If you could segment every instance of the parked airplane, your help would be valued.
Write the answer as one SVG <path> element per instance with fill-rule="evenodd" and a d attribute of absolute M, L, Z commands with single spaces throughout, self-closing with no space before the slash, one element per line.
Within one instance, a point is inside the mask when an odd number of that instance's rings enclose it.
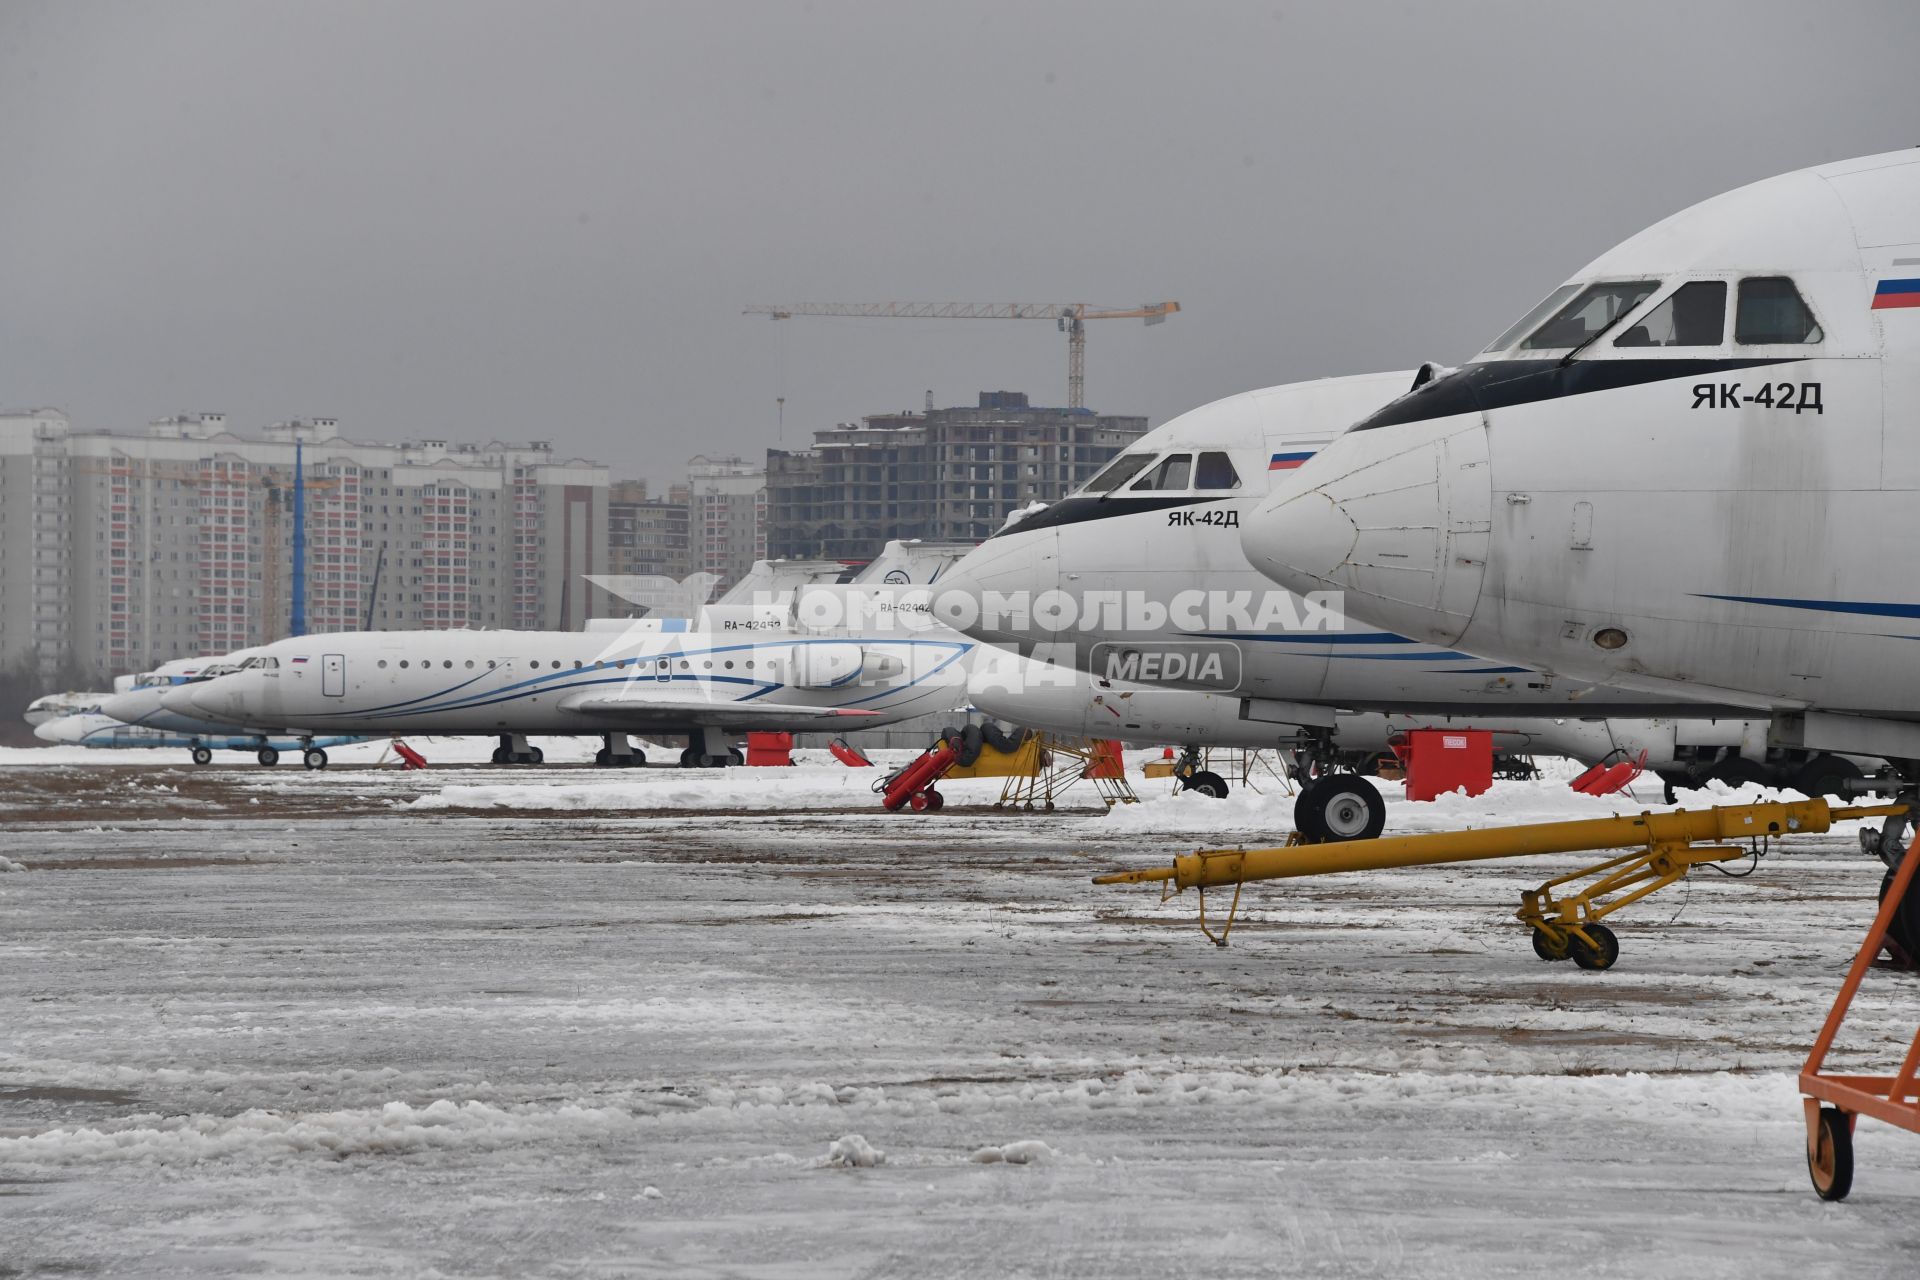
<path fill-rule="evenodd" d="M 1623 692 L 1416 641 L 1397 631 L 1346 623 L 1330 599 L 1275 592 L 1240 550 L 1240 526 L 1268 491 L 1317 452 L 1341 423 L 1378 409 L 1411 381 L 1412 374 L 1390 373 L 1274 387 L 1227 398 L 1180 416 L 1140 439 L 1077 493 L 1045 509 L 1018 517 L 947 574 L 935 606 L 941 616 L 977 638 L 1057 660 L 1107 679 L 1209 693 L 1222 700 L 1210 710 L 1186 709 L 1197 741 L 1203 719 L 1224 735 L 1265 735 L 1265 746 L 1294 741 L 1323 775 L 1301 793 L 1294 816 L 1302 832 L 1345 838 L 1379 833 L 1385 809 L 1373 785 L 1343 770 L 1334 732 L 1344 710 L 1392 713 L 1397 721 L 1456 717 L 1556 744 L 1548 749 L 1588 760 L 1618 748 L 1688 786 L 1705 776 L 1727 777 L 1739 743 L 1765 730 L 1735 705 L 1704 707 L 1668 695 Z M 1823 780 L 1860 772 L 1838 755 L 1779 760 L 1780 771 L 1814 768 Z M 1230 730 L 1217 713 L 1229 704 L 1236 714 Z"/>
<path fill-rule="evenodd" d="M 255 649 L 244 649 L 229 655 L 172 660 L 134 678 L 130 688 L 101 700 L 97 708 L 116 721 L 187 738 L 235 736 L 235 726 L 164 707 L 161 699 L 177 686 L 233 672 Z M 263 730 L 254 746 L 262 764 L 277 763 L 278 751 L 266 741 L 267 734 Z"/>
<path fill-rule="evenodd" d="M 127 724 L 97 711 L 86 711 L 49 720 L 35 727 L 35 737 L 50 743 L 101 748 L 188 748 L 195 764 L 210 764 L 214 751 L 225 750 L 257 752 L 261 750 L 286 751 L 301 749 L 305 741 L 267 738 L 251 734 L 182 734 Z M 313 740 L 313 747 L 321 748 L 367 741 L 365 737 L 341 736 Z"/>
<path fill-rule="evenodd" d="M 75 691 L 43 695 L 30 702 L 22 717 L 31 726 L 37 726 L 52 720 L 86 711 L 97 710 L 105 700 L 115 696 L 109 692 L 79 692 Z"/>
<path fill-rule="evenodd" d="M 637 619 L 617 632 L 418 631 L 331 634 L 283 640 L 261 648 L 234 673 L 173 689 L 161 699 L 167 709 L 239 724 L 280 723 L 303 727 L 308 733 L 499 735 L 496 762 L 539 762 L 541 752 L 525 743 L 528 734 L 600 734 L 607 738 L 605 763 L 644 763 L 645 754 L 627 745 L 627 733 L 689 737 L 682 765 L 712 767 L 740 761 L 729 738 L 747 730 L 800 731 L 877 726 L 962 702 L 971 640 L 905 625 L 872 633 L 808 628 L 799 601 L 788 599 L 760 604 L 707 607 L 696 626 L 684 619 Z M 883 598 L 894 587 L 814 586 L 804 592 Z M 308 767 L 324 766 L 324 753 L 304 747 Z"/>
<path fill-rule="evenodd" d="M 1595 259 L 1476 356 L 1369 415 L 1276 486 L 1243 533 L 1249 559 L 1291 590 L 1342 590 L 1351 615 L 1413 637 L 1572 678 L 1750 708 L 1773 732 L 1741 750 L 1753 765 L 1841 750 L 1920 761 L 1920 566 L 1913 526 L 1920 457 L 1920 151 L 1902 151 L 1804 169 L 1725 193 L 1663 220 Z"/>

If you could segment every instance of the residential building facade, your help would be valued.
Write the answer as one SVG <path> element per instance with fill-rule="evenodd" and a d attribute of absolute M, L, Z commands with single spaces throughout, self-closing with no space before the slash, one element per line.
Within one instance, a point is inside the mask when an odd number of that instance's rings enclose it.
<path fill-rule="evenodd" d="M 0 665 L 29 660 L 47 671 L 68 658 L 102 676 L 147 668 L 172 657 L 227 652 L 289 635 L 292 611 L 295 456 L 300 453 L 306 546 L 306 625 L 309 632 L 460 627 L 577 628 L 604 603 L 585 576 L 606 571 L 608 472 L 603 464 L 556 458 L 549 444 L 370 443 L 347 440 L 330 417 L 276 424 L 255 437 L 236 434 L 219 413 L 164 418 L 139 435 L 77 430 L 56 410 L 0 415 Z"/>

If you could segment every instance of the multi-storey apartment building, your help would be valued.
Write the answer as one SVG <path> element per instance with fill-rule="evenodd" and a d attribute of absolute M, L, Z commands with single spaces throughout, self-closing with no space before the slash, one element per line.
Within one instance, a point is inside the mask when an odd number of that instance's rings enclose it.
<path fill-rule="evenodd" d="M 277 424 L 258 436 L 239 436 L 218 413 L 161 419 L 142 436 L 77 430 L 56 410 L 0 415 L 0 665 L 29 659 L 46 671 L 69 658 L 103 676 L 147 667 L 174 656 L 224 652 L 288 635 L 292 615 L 295 457 L 301 455 L 308 631 L 458 627 L 577 627 L 603 603 L 584 575 L 605 572 L 607 471 L 601 464 L 555 458 L 549 444 L 366 443 L 347 440 L 332 418 Z"/>
<path fill-rule="evenodd" d="M 978 405 L 867 417 L 860 423 L 817 432 L 811 450 L 769 451 L 767 471 L 768 549 L 776 557 L 864 559 L 891 538 L 917 538 L 943 542 L 980 541 L 990 535 L 1017 507 L 1063 497 L 1148 429 L 1145 416 L 1097 415 L 1089 410 L 1030 406 L 1022 392 L 981 392 Z"/>
<path fill-rule="evenodd" d="M 768 556 L 766 470 L 737 458 L 709 458 L 701 455 L 689 461 L 689 555 L 691 571 L 711 573 L 720 578 L 714 593 L 721 594 L 752 569 L 753 562 Z"/>

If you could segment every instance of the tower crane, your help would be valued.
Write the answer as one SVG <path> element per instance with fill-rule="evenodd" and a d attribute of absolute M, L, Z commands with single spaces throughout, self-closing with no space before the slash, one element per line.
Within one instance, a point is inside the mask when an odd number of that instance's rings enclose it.
<path fill-rule="evenodd" d="M 1181 309 L 1176 300 L 1130 308 L 1102 308 L 1083 303 L 1026 304 L 1022 303 L 899 302 L 861 303 L 801 303 L 749 306 L 742 313 L 766 315 L 775 320 L 806 316 L 947 319 L 981 319 L 1054 320 L 1058 330 L 1068 335 L 1068 408 L 1084 408 L 1085 322 L 1093 320 L 1141 319 L 1148 325 L 1158 324 Z"/>

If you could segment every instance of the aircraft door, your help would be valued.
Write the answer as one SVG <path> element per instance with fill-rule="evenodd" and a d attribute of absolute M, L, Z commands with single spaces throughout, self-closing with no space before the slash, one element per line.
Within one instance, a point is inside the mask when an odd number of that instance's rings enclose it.
<path fill-rule="evenodd" d="M 324 696 L 340 697 L 345 695 L 345 659 L 343 654 L 324 654 L 322 658 L 322 692 Z"/>

